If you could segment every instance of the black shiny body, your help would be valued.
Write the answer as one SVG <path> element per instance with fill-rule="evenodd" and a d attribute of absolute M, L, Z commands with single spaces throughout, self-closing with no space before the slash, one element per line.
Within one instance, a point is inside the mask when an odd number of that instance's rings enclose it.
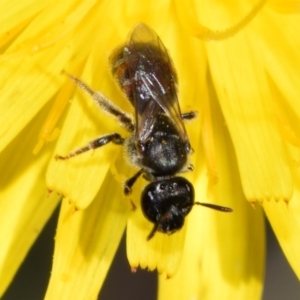
<path fill-rule="evenodd" d="M 139 171 L 125 182 L 124 191 L 126 195 L 130 194 L 132 186 L 141 175 L 150 182 L 144 189 L 141 196 L 141 207 L 145 216 L 154 226 L 147 239 L 151 239 L 157 231 L 167 234 L 174 233 L 183 226 L 185 218 L 195 203 L 223 211 L 230 211 L 230 209 L 210 204 L 194 202 L 194 190 L 192 184 L 184 178 L 176 176 L 177 173 L 193 170 L 193 166 L 189 164 L 188 158 L 192 151 L 183 121 L 195 118 L 196 112 L 181 113 L 177 96 L 177 77 L 166 49 L 155 32 L 144 24 L 140 23 L 133 30 L 127 43 L 115 51 L 110 58 L 111 70 L 120 87 L 134 108 L 135 112 L 134 120 L 114 104 L 101 93 L 94 91 L 79 79 L 69 74 L 64 73 L 82 89 L 89 94 L 100 108 L 115 117 L 130 133 L 129 138 L 122 138 L 117 132 L 97 138 L 86 146 L 72 152 L 66 156 L 57 155 L 55 159 L 68 159 L 91 149 L 95 149 L 111 142 L 118 145 L 123 145 L 131 163 L 139 168 Z"/>
<path fill-rule="evenodd" d="M 181 140 L 177 131 L 171 121 L 164 115 L 158 114 L 156 118 L 153 128 L 146 142 L 140 144 L 140 150 L 142 165 L 150 170 L 156 176 L 168 176 L 173 175 L 182 170 L 187 162 L 187 156 L 189 153 L 189 148 L 187 143 Z"/>
<path fill-rule="evenodd" d="M 191 183 L 181 176 L 168 179 L 163 179 L 153 182 L 146 186 L 142 193 L 141 200 L 141 204 L 144 214 L 148 219 L 150 221 L 155 224 L 153 229 L 149 236 L 150 238 L 157 231 L 158 231 L 170 234 L 177 231 L 183 226 L 185 218 L 191 210 L 194 203 L 194 189 Z"/>
<path fill-rule="evenodd" d="M 128 139 L 127 148 L 127 152 L 132 163 L 145 169 L 149 173 L 154 176 L 172 176 L 181 171 L 186 166 L 190 149 L 189 143 L 183 141 L 179 136 L 178 132 L 169 118 L 162 114 L 155 115 L 155 119 L 151 131 L 149 131 L 147 140 L 144 142 L 137 142 L 134 135 Z"/>

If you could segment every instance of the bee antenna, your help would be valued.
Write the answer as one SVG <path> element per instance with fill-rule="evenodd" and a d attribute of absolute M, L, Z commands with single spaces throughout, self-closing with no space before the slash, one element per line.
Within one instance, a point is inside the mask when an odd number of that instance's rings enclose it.
<path fill-rule="evenodd" d="M 223 212 L 233 212 L 233 209 L 232 209 L 228 207 L 220 206 L 218 205 L 206 203 L 196 202 L 195 201 L 194 205 L 199 205 L 209 208 Z"/>

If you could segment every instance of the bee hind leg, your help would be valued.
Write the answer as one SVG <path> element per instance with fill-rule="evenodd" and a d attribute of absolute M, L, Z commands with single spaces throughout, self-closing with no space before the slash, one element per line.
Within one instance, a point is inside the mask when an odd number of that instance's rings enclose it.
<path fill-rule="evenodd" d="M 71 80 L 81 89 L 92 98 L 96 105 L 102 110 L 113 116 L 118 120 L 120 124 L 130 132 L 133 132 L 135 128 L 134 124 L 132 120 L 131 116 L 124 112 L 112 102 L 102 93 L 94 90 L 85 83 L 80 79 L 70 74 L 64 70 L 62 70 L 62 74 L 66 76 Z"/>

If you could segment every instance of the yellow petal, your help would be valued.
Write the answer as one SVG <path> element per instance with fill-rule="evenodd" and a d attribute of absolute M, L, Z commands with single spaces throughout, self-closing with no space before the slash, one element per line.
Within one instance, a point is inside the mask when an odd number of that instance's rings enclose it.
<path fill-rule="evenodd" d="M 33 16 L 35 15 L 49 5 L 53 1 L 48 1 L 38 2 L 34 0 L 30 1 L 22 1 L 17 5 L 13 5 L 9 2 L 2 3 L 2 8 L 5 13 L 1 14 L 0 20 L 1 26 L 0 37 L 5 37 L 8 33 L 12 39 L 16 34 L 11 35 L 11 28 L 16 28 L 20 24 L 25 24 L 29 23 Z"/>
<path fill-rule="evenodd" d="M 233 0 L 224 2 L 216 1 L 203 1 L 200 6 L 196 1 L 191 0 L 186 2 L 177 1 L 176 4 L 178 13 L 183 26 L 185 27 L 190 34 L 202 40 L 223 40 L 231 37 L 239 32 L 253 20 L 262 9 L 267 1 L 268 0 L 249 1 Z"/>
<path fill-rule="evenodd" d="M 46 177 L 48 188 L 54 190 L 68 198 L 75 206 L 79 210 L 87 207 L 95 197 L 98 192 L 114 156 L 113 152 L 121 147 L 111 144 L 104 147 L 87 152 L 67 160 L 55 160 L 53 156 Z M 91 141 L 106 134 L 116 132 L 127 135 L 113 118 L 100 111 L 91 98 L 86 96 L 81 90 L 77 90 L 75 99 L 72 103 L 57 145 L 56 154 L 63 156 L 67 155 L 74 150 L 85 146 Z M 105 56 L 101 57 L 96 60 L 96 56 L 92 54 L 86 65 L 86 70 L 81 76 L 87 84 L 93 88 L 92 74 L 96 72 L 95 66 L 102 66 L 101 70 L 97 72 L 100 78 L 108 78 L 112 80 L 109 75 L 108 63 Z M 105 92 L 107 85 L 114 84 L 117 91 L 113 95 L 118 95 L 118 91 L 115 83 L 105 79 L 103 79 L 102 86 Z"/>
<path fill-rule="evenodd" d="M 299 84 L 300 76 L 299 72 L 300 64 L 299 50 L 300 40 L 300 35 L 299 16 L 293 16 L 279 15 L 273 12 L 267 11 L 264 19 L 260 20 L 254 29 L 261 35 L 258 46 L 265 65 L 269 80 L 270 88 L 272 92 L 271 96 L 274 102 L 279 105 L 279 112 L 283 111 L 289 114 L 288 118 L 291 122 L 291 127 L 298 132 L 296 133 L 299 135 L 299 125 L 300 112 L 297 108 L 299 104 L 299 97 L 300 89 Z M 266 27 L 271 27 L 273 28 L 272 32 L 276 32 L 276 35 L 272 34 Z M 297 122 L 294 118 L 293 115 L 297 116 Z"/>
<path fill-rule="evenodd" d="M 300 1 L 298 0 L 269 0 L 267 5 L 276 11 L 282 14 L 299 14 L 300 12 Z"/>
<path fill-rule="evenodd" d="M 64 79 L 60 74 L 61 70 L 68 67 L 74 69 L 91 53 L 91 49 L 98 46 L 107 35 L 113 36 L 108 29 L 102 36 L 95 29 L 99 22 L 96 25 L 97 18 L 93 18 L 94 22 L 89 22 L 83 26 L 78 26 L 78 24 L 93 5 L 93 1 L 85 2 L 80 5 L 66 1 L 62 2 L 52 2 L 50 6 L 37 15 L 35 10 L 31 11 L 32 7 L 27 7 L 28 13 L 36 16 L 30 23 L 10 45 L 0 59 L 1 63 L 0 77 L 1 81 L 1 97 L 0 108 L 2 112 L 3 125 L 0 130 L 1 143 L 0 148 L 12 139 L 50 99 L 58 89 Z M 22 19 L 22 9 L 15 11 L 12 17 L 15 20 Z M 86 40 L 95 38 L 93 36 L 99 37 L 92 43 L 87 43 Z M 100 12 L 95 9 L 92 13 L 95 14 Z M 76 50 L 80 47 L 80 53 Z M 107 50 L 103 48 L 103 53 Z M 63 37 L 69 37 L 65 40 Z M 73 38 L 74 31 L 76 33 Z M 101 53 L 97 54 L 101 57 Z"/>
<path fill-rule="evenodd" d="M 293 185 L 290 170 L 291 166 L 284 147 L 283 142 L 274 121 L 275 104 L 273 103 L 266 76 L 264 63 L 264 59 L 255 43 L 256 39 L 246 31 L 230 40 L 215 44 L 207 44 L 207 50 L 213 79 L 218 95 L 221 107 L 232 138 L 240 170 L 243 189 L 247 198 L 251 201 L 269 199 L 290 199 L 293 191 Z"/>
<path fill-rule="evenodd" d="M 47 173 L 47 182 L 49 189 L 54 190 L 62 194 L 70 200 L 78 209 L 82 209 L 88 206 L 97 194 L 102 182 L 114 156 L 113 151 L 119 146 L 109 145 L 100 149 L 88 152 L 66 161 L 58 161 L 52 160 Z M 91 12 L 92 22 L 88 23 L 87 28 L 79 29 L 79 35 L 75 40 L 75 44 L 87 44 L 86 38 L 94 40 L 83 51 L 86 57 L 82 54 L 78 55 L 86 60 L 84 72 L 80 76 L 81 81 L 82 80 L 94 90 L 99 90 L 102 92 L 115 103 L 125 110 L 129 107 L 129 104 L 117 86 L 111 75 L 108 58 L 116 46 L 125 41 L 126 35 L 122 36 L 113 32 L 113 26 L 100 33 L 94 28 L 102 25 L 96 22 L 96 12 L 99 14 L 100 7 Z M 70 111 L 66 119 L 57 147 L 56 154 L 64 156 L 76 149 L 86 146 L 91 141 L 98 137 L 111 133 L 117 132 L 125 136 L 129 136 L 124 130 L 120 130 L 120 126 L 112 117 L 105 114 L 93 103 L 93 99 L 87 96 L 80 90 L 76 90 L 76 96 L 70 107 Z M 76 65 L 70 67 L 74 70 L 80 66 Z M 104 39 L 105 41 L 105 47 L 102 45 Z M 105 19 L 102 23 L 104 29 Z"/>
<path fill-rule="evenodd" d="M 196 201 L 212 203 L 233 208 L 233 212 L 227 214 L 210 210 L 203 207 L 194 207 L 188 219 L 188 224 L 186 240 L 182 262 L 177 274 L 171 279 L 160 278 L 159 299 L 259 299 L 261 295 L 264 271 L 265 240 L 263 216 L 260 207 L 254 210 L 245 200 L 239 180 L 238 169 L 230 139 L 219 110 L 214 104 L 211 109 L 213 113 L 212 117 L 214 126 L 215 144 L 219 181 L 213 188 L 212 197 L 207 199 L 206 194 L 207 179 L 205 170 L 201 169 L 201 154 L 200 147 L 197 153 L 200 164 L 196 164 L 195 172 L 199 173 L 197 182 L 195 183 L 196 195 Z"/>
<path fill-rule="evenodd" d="M 96 198 L 87 209 L 80 211 L 75 211 L 73 206 L 64 199 L 60 214 L 57 235 L 55 241 L 55 249 L 53 267 L 50 281 L 45 299 L 96 299 L 101 286 L 105 278 L 123 233 L 127 221 L 130 203 L 125 201 L 122 196 L 121 188 L 116 189 L 116 184 L 110 173 L 108 173 L 100 190 Z"/>
<path fill-rule="evenodd" d="M 291 200 L 288 204 L 283 202 L 265 202 L 263 205 L 265 211 L 274 231 L 284 253 L 292 267 L 299 279 L 300 279 L 300 259 L 299 255 L 300 243 L 299 239 L 300 231 L 300 222 L 299 218 L 300 212 L 300 191 L 297 187 Z"/>
<path fill-rule="evenodd" d="M 110 164 L 109 157 L 114 156 L 112 150 L 118 146 L 112 145 L 82 154 L 68 160 L 54 160 L 54 154 L 50 161 L 49 168 L 46 176 L 48 188 L 57 192 L 65 196 L 74 204 L 77 209 L 82 209 L 88 206 L 95 197 L 99 190 L 102 182 L 105 177 Z M 101 112 L 98 112 L 92 100 L 81 97 L 80 101 L 73 101 L 71 107 L 60 136 L 55 153 L 59 155 L 66 156 L 75 149 L 85 146 L 92 140 L 96 139 L 100 135 L 101 131 L 98 127 L 94 117 L 91 119 L 91 114 L 100 113 L 96 118 L 102 120 Z M 110 119 L 105 122 L 111 124 Z M 87 106 L 87 109 L 83 109 L 83 106 Z M 88 114 L 83 113 L 87 110 Z M 102 132 L 102 136 L 106 132 Z"/>
<path fill-rule="evenodd" d="M 58 43 L 66 42 L 63 37 L 70 33 L 78 23 L 80 23 L 87 12 L 93 7 L 94 1 L 88 1 L 80 3 L 75 1 L 62 1 L 64 2 L 56 1 L 52 1 L 47 7 L 47 9 L 43 9 L 38 13 L 36 13 L 32 6 L 27 7 L 28 12 L 34 15 L 30 23 L 22 33 L 17 37 L 6 51 L 6 53 L 14 53 L 18 52 L 19 55 L 24 55 L 33 54 L 42 50 L 48 49 L 54 46 Z M 23 12 L 21 8 L 20 11 L 14 11 L 11 17 L 14 20 L 23 19 Z"/>
<path fill-rule="evenodd" d="M 163 277 L 160 277 L 159 299 L 191 299 L 195 298 L 208 299 L 260 299 L 263 287 L 264 235 L 263 217 L 261 213 L 260 209 L 253 210 L 243 198 L 241 191 L 239 196 L 236 192 L 219 198 L 218 202 L 213 203 L 230 205 L 230 201 L 236 203 L 230 206 L 235 210 L 231 215 L 219 215 L 223 213 L 209 211 L 205 208 L 195 208 L 188 220 L 187 236 L 185 243 L 184 253 L 181 265 L 177 273 L 174 277 L 167 280 Z M 205 191 L 207 181 L 203 172 L 201 189 Z M 203 202 L 205 198 L 205 193 L 197 193 Z M 228 198 L 231 194 L 234 200 Z"/>
<path fill-rule="evenodd" d="M 58 53 L 55 51 L 49 51 L 38 54 L 27 59 L 17 57 L 7 60 L 1 62 L 0 79 L 2 83 L 1 92 L 1 99 L 0 104 L 2 125 L 0 129 L 0 147 L 1 149 L 15 137 L 41 109 L 50 99 L 56 91 L 60 80 L 62 80 L 59 75 L 62 66 L 67 58 L 70 54 L 70 49 L 64 48 Z M 43 61 L 43 72 L 40 71 L 39 61 Z M 54 77 L 48 75 L 55 74 Z"/>
<path fill-rule="evenodd" d="M 2 151 L 0 159 L 0 167 L 3 171 L 1 175 L 0 186 L 0 208 L 1 212 L 0 225 L 0 241 L 1 245 L 0 250 L 0 295 L 2 295 L 18 269 L 24 258 L 58 203 L 60 197 L 54 194 L 47 196 L 47 192 L 44 175 L 51 151 L 45 151 L 39 156 L 33 156 L 32 151 L 39 128 L 36 124 L 41 123 L 46 113 L 45 109 L 38 118 L 36 118 Z"/>

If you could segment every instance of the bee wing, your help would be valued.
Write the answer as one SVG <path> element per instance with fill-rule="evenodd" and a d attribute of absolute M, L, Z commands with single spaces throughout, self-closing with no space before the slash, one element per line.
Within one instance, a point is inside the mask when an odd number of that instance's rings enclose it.
<path fill-rule="evenodd" d="M 150 133 L 155 120 L 154 116 L 160 113 L 165 113 L 172 121 L 178 130 L 180 137 L 184 140 L 188 140 L 185 128 L 182 120 L 181 113 L 176 91 L 177 77 L 172 65 L 171 60 L 162 42 L 156 33 L 143 23 L 139 23 L 134 29 L 127 44 L 124 49 L 124 58 L 128 61 L 130 82 L 132 83 L 132 98 L 136 113 L 137 139 L 141 142 L 145 141 Z"/>

